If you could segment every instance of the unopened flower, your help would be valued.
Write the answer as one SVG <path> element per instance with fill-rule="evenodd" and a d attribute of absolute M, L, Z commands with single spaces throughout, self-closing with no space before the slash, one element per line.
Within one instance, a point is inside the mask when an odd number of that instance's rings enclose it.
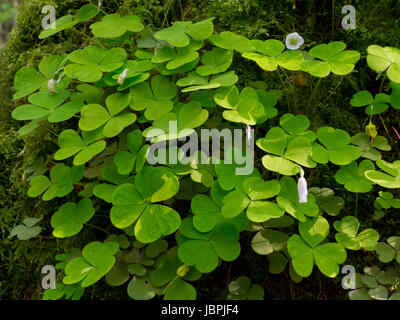
<path fill-rule="evenodd" d="M 304 177 L 304 172 L 302 168 L 300 168 L 300 177 L 297 184 L 299 199 L 299 203 L 307 203 L 307 194 L 308 196 L 307 182 L 305 178 Z"/>
<path fill-rule="evenodd" d="M 251 139 L 252 137 L 251 132 L 251 128 L 248 124 L 246 127 L 246 136 L 248 145 L 251 145 Z"/>
<path fill-rule="evenodd" d="M 99 0 L 98 4 L 98 8 L 99 10 L 102 4 L 102 0 Z"/>
<path fill-rule="evenodd" d="M 365 133 L 373 139 L 377 136 L 377 130 L 375 125 L 370 121 L 368 125 L 365 128 Z"/>
<path fill-rule="evenodd" d="M 129 70 L 128 68 L 126 69 L 119 75 L 118 80 L 119 81 L 117 81 L 119 85 L 122 85 L 124 82 L 126 78 L 127 74 Z"/>
<path fill-rule="evenodd" d="M 188 265 L 184 264 L 180 266 L 177 270 L 177 274 L 179 277 L 183 277 L 190 271 L 190 267 Z"/>
<path fill-rule="evenodd" d="M 55 88 L 56 82 L 54 79 L 50 79 L 48 82 L 48 92 L 49 90 L 50 94 L 53 94 L 55 92 Z"/>
<path fill-rule="evenodd" d="M 294 50 L 296 50 L 300 48 L 300 46 L 304 44 L 304 39 L 296 32 L 290 34 L 286 37 L 286 41 L 285 41 L 287 49 Z"/>

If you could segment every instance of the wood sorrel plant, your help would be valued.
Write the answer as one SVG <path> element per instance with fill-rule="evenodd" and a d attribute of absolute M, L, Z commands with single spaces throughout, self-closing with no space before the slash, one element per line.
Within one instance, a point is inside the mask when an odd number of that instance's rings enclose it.
<path fill-rule="evenodd" d="M 16 120 L 31 121 L 20 130 L 20 134 L 28 134 L 47 121 L 53 123 L 66 122 L 58 138 L 59 148 L 52 157 L 55 165 L 46 172 L 36 173 L 30 181 L 29 196 L 48 201 L 61 197 L 66 202 L 54 211 L 51 221 L 54 238 L 73 237 L 87 226 L 99 227 L 90 223 L 93 216 L 106 212 L 110 220 L 107 238 L 95 239 L 81 249 L 57 255 L 62 274 L 56 290 L 46 290 L 44 299 L 81 298 L 84 288 L 93 285 L 103 278 L 111 286 L 127 285 L 128 295 L 134 299 L 149 299 L 161 294 L 166 299 L 196 299 L 196 291 L 193 282 L 216 269 L 221 261 L 232 261 L 238 258 L 241 250 L 239 235 L 244 232 L 255 233 L 250 244 L 257 254 L 268 256 L 270 273 L 279 274 L 287 267 L 294 282 L 311 275 L 315 265 L 325 276 L 336 277 L 347 256 L 347 250 L 374 250 L 379 237 L 378 232 L 367 227 L 358 232 L 360 224 L 355 216 L 341 217 L 334 222 L 335 237 L 329 221 L 340 214 L 345 202 L 330 189 L 311 186 L 309 192 L 303 188 L 308 173 L 319 164 L 339 165 L 335 178 L 348 192 L 369 193 L 375 184 L 385 188 L 400 188 L 400 161 L 386 162 L 379 151 L 391 150 L 384 137 L 375 137 L 374 144 L 360 136 L 353 137 L 339 128 L 323 127 L 313 132 L 308 117 L 289 113 L 279 115 L 279 126 L 271 127 L 263 137 L 255 137 L 252 129 L 278 116 L 277 97 L 273 91 L 237 87 L 238 77 L 230 68 L 235 54 L 254 62 L 265 71 L 273 72 L 279 68 L 306 72 L 318 78 L 351 73 L 360 58 L 358 51 L 346 50 L 346 44 L 338 41 L 317 45 L 307 52 L 285 49 L 284 43 L 275 39 L 251 40 L 228 31 L 214 33 L 212 18 L 200 22 L 178 21 L 167 28 L 155 32 L 142 24 L 140 16 L 108 14 L 89 26 L 97 43 L 60 56 L 43 57 L 38 70 L 22 67 L 15 76 L 15 99 L 24 102 L 11 113 Z M 198 152 L 185 164 L 170 161 L 163 164 L 150 164 L 147 159 L 151 145 L 165 141 L 183 140 L 202 128 L 214 128 L 211 116 L 218 119 L 218 128 L 246 129 L 247 135 L 242 142 L 245 147 L 254 138 L 262 159 L 248 175 L 236 174 L 245 164 L 232 157 L 233 161 L 197 161 L 207 156 L 207 152 Z M 384 73 L 394 83 L 400 83 L 400 49 L 372 45 L 368 49 L 367 63 L 375 72 Z M 97 16 L 100 10 L 91 3 L 81 8 L 76 15 L 58 18 L 55 29 L 44 30 L 39 37 L 43 39 Z M 399 104 L 395 93 L 392 100 L 362 92 L 353 97 L 352 106 L 365 106 L 375 105 L 375 115 L 392 103 L 396 109 Z M 173 198 L 190 202 L 191 212 L 181 212 Z M 234 148 L 221 148 L 221 154 L 241 152 L 242 158 L 252 156 Z M 302 184 L 300 198 L 296 181 L 297 174 Z M 169 131 L 171 122 L 176 124 L 177 131 Z"/>

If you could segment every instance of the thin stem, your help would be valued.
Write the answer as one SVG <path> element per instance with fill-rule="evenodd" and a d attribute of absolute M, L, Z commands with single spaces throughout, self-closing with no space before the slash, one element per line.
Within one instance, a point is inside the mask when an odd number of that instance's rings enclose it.
<path fill-rule="evenodd" d="M 87 35 L 75 28 L 72 30 L 74 30 L 80 34 L 81 35 L 87 38 L 92 41 L 96 42 L 97 44 L 103 48 L 105 47 L 98 41 L 91 37 Z"/>
<path fill-rule="evenodd" d="M 92 224 L 86 223 L 84 224 L 95 229 L 97 229 L 104 232 L 104 233 L 109 234 L 110 234 L 109 232 L 102 228 L 94 225 Z"/>
<path fill-rule="evenodd" d="M 164 18 L 161 28 L 163 28 L 165 23 L 166 22 L 168 26 L 168 21 L 167 16 L 170 9 L 171 4 L 172 6 L 172 1 L 174 0 L 171 0 L 167 2 L 166 13 L 165 11 Z"/>
<path fill-rule="evenodd" d="M 295 85 L 296 81 L 294 79 L 292 87 L 293 91 L 293 97 L 295 108 L 296 114 L 300 113 L 299 112 L 297 103 L 296 94 L 296 90 Z M 294 72 L 292 72 L 292 76 L 294 77 Z"/>
<path fill-rule="evenodd" d="M 89 0 L 89 2 L 96 6 L 99 10 L 100 11 L 104 14 L 107 15 L 107 14 L 101 7 L 101 5 L 99 8 L 98 2 L 99 4 L 99 0 L 98 1 L 97 5 L 93 3 L 93 2 Z"/>
<path fill-rule="evenodd" d="M 44 126 L 47 131 L 56 136 L 58 136 L 58 133 L 49 127 L 45 126 Z"/>
<path fill-rule="evenodd" d="M 379 90 L 379 92 L 382 92 L 383 87 L 384 83 L 384 82 L 386 79 L 387 74 L 385 72 L 385 74 L 382 79 Z"/>
<path fill-rule="evenodd" d="M 172 280 L 171 281 L 166 287 L 163 291 L 162 294 L 166 294 L 165 293 L 167 290 L 171 285 L 171 284 L 179 278 L 179 275 L 178 275 Z"/>
<path fill-rule="evenodd" d="M 333 40 L 334 33 L 335 29 L 334 26 L 335 28 L 334 23 L 334 12 L 335 4 L 335 0 L 332 0 L 332 27 L 331 40 Z"/>
<path fill-rule="evenodd" d="M 282 84 L 282 88 L 286 87 L 285 86 L 285 84 L 282 78 L 279 68 L 278 67 L 277 71 L 279 78 Z M 289 114 L 291 112 L 290 103 L 289 99 L 287 99 L 288 109 Z"/>
<path fill-rule="evenodd" d="M 120 8 L 119 4 L 117 0 L 114 0 L 114 1 L 116 4 L 118 8 Z"/>
<path fill-rule="evenodd" d="M 228 287 L 230 280 L 231 275 L 232 263 L 230 263 L 228 267 L 227 276 L 225 283 L 225 289 L 228 288 Z"/>
<path fill-rule="evenodd" d="M 316 86 L 315 86 L 311 95 L 308 101 L 307 110 L 309 110 L 309 105 L 310 107 L 313 98 L 318 88 L 319 87 L 322 80 L 322 78 L 319 78 L 319 80 L 317 82 Z"/>
<path fill-rule="evenodd" d="M 357 192 L 356 195 L 356 201 L 355 214 L 355 218 L 359 217 L 358 216 L 358 200 L 359 196 L 358 198 L 359 194 Z"/>
<path fill-rule="evenodd" d="M 183 9 L 181 1 L 182 0 L 178 0 L 180 8 L 181 16 L 181 20 L 184 20 L 184 16 Z"/>

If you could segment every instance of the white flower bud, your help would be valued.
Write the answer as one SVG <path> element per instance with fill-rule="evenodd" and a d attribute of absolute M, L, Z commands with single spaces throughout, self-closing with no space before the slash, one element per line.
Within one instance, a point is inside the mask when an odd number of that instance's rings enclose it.
<path fill-rule="evenodd" d="M 52 95 L 55 92 L 55 88 L 56 82 L 54 79 L 50 79 L 48 82 L 48 90 Z"/>
<path fill-rule="evenodd" d="M 127 74 L 129 70 L 127 67 L 119 76 L 118 79 L 118 81 L 117 81 L 119 85 L 122 85 L 124 82 L 126 78 Z"/>
<path fill-rule="evenodd" d="M 304 177 L 304 172 L 302 168 L 300 168 L 300 177 L 297 184 L 299 199 L 299 203 L 307 203 L 307 194 L 308 196 L 307 182 L 305 178 Z"/>

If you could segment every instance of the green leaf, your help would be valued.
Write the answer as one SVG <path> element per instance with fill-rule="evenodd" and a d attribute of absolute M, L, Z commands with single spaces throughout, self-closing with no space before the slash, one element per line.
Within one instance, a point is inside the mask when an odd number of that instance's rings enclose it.
<path fill-rule="evenodd" d="M 356 238 L 360 243 L 360 246 L 366 250 L 370 251 L 374 250 L 377 243 L 379 239 L 379 234 L 376 230 L 368 228 L 359 233 Z"/>
<path fill-rule="evenodd" d="M 205 20 L 204 20 L 197 23 L 191 24 L 186 28 L 186 33 L 196 40 L 205 40 L 209 38 L 212 34 L 214 29 L 212 21 L 215 18 L 210 18 Z"/>
<path fill-rule="evenodd" d="M 321 44 L 314 47 L 307 54 L 319 60 L 305 60 L 301 66 L 301 70 L 307 72 L 316 77 L 327 77 L 331 72 L 337 75 L 345 75 L 349 73 L 353 70 L 355 65 L 360 60 L 360 53 L 353 50 L 345 50 L 346 44 L 339 41 L 334 41 L 327 44 Z"/>
<path fill-rule="evenodd" d="M 141 22 L 139 17 L 135 15 L 128 15 L 121 18 L 118 13 L 115 13 L 104 16 L 100 22 L 93 23 L 90 27 L 93 33 L 96 37 L 105 38 L 117 38 L 123 35 L 128 31 L 135 32 L 140 32 L 145 28 Z"/>
<path fill-rule="evenodd" d="M 373 289 L 370 289 L 368 292 L 371 298 L 378 300 L 387 300 L 388 298 L 388 291 L 386 287 L 380 285 Z"/>
<path fill-rule="evenodd" d="M 241 55 L 245 58 L 251 60 L 257 63 L 261 69 L 268 71 L 274 71 L 279 66 L 292 71 L 299 70 L 304 60 L 304 58 L 301 52 L 296 50 L 288 50 L 283 52 L 285 45 L 281 42 L 277 40 L 273 39 L 269 39 L 265 41 L 257 40 L 251 40 L 252 45 L 254 46 L 257 52 L 246 52 Z"/>
<path fill-rule="evenodd" d="M 164 296 L 164 300 L 196 300 L 196 291 L 194 287 L 190 284 L 183 280 L 179 278 L 172 282 L 172 283 L 168 288 Z"/>
<path fill-rule="evenodd" d="M 155 296 L 156 292 L 155 288 L 152 286 L 147 276 L 143 277 L 136 277 L 135 275 L 129 283 L 127 290 L 128 295 L 133 299 L 136 300 L 149 300 L 153 298 Z"/>
<path fill-rule="evenodd" d="M 104 72 L 110 72 L 115 70 L 122 66 L 126 57 L 126 53 L 124 49 L 120 48 L 113 48 L 109 50 L 93 46 L 88 46 L 83 49 L 79 49 L 69 54 L 68 59 L 73 63 L 67 65 L 64 70 L 66 75 L 74 79 L 84 82 L 95 82 L 101 79 Z"/>
<path fill-rule="evenodd" d="M 327 150 L 329 161 L 337 165 L 345 165 L 349 164 L 360 157 L 360 152 L 357 147 L 348 145 L 351 139 L 349 135 L 344 131 L 340 129 L 335 129 L 331 127 L 321 127 L 317 132 L 317 136 L 320 142 L 324 145 Z"/>
<path fill-rule="evenodd" d="M 182 221 L 182 224 L 179 230 L 182 235 L 189 240 L 179 245 L 178 252 L 179 259 L 184 263 L 190 266 L 194 266 L 199 272 L 206 273 L 210 272 L 216 268 L 218 263 L 218 257 L 225 261 L 234 261 L 240 254 L 239 234 L 236 228 L 231 224 L 227 222 L 219 224 L 212 232 L 206 233 L 200 233 L 193 228 L 192 219 L 187 218 Z"/>
<path fill-rule="evenodd" d="M 328 236 L 329 230 L 329 224 L 327 220 L 321 216 L 318 216 L 311 219 L 308 219 L 304 222 L 299 222 L 299 231 L 302 238 L 313 248 L 317 246 Z"/>
<path fill-rule="evenodd" d="M 388 78 L 392 81 L 396 83 L 400 83 L 400 50 L 396 48 L 390 47 L 381 47 L 377 45 L 370 45 L 367 49 L 368 54 L 367 59 L 368 66 L 373 70 L 379 73 L 386 71 Z"/>
<path fill-rule="evenodd" d="M 178 192 L 179 188 L 179 183 L 177 178 L 175 174 L 168 170 L 162 167 L 151 167 L 149 166 L 144 168 L 139 172 L 135 178 L 135 184 L 137 189 L 143 198 L 144 199 L 153 203 L 167 200 L 174 196 Z M 152 180 L 151 184 L 147 183 Z"/>
<path fill-rule="evenodd" d="M 63 160 L 74 155 L 76 155 L 74 158 L 73 165 L 78 166 L 84 164 L 90 160 L 95 156 L 104 150 L 106 146 L 106 142 L 98 139 L 103 138 L 102 132 L 98 130 L 87 132 L 82 132 L 83 140 L 80 136 L 76 131 L 69 129 L 62 131 L 59 136 L 58 141 L 60 148 L 55 154 L 54 157 L 55 160 Z"/>
<path fill-rule="evenodd" d="M 280 181 L 281 190 L 278 197 L 276 198 L 278 205 L 285 209 L 289 214 L 300 221 L 305 222 L 306 220 L 306 216 L 314 217 L 319 214 L 319 209 L 314 196 L 309 193 L 307 197 L 307 203 L 299 203 L 299 198 L 298 194 L 297 185 L 294 179 L 289 177 L 283 177 Z"/>
<path fill-rule="evenodd" d="M 267 256 L 269 263 L 268 271 L 272 274 L 280 274 L 285 268 L 288 262 L 288 259 L 282 253 L 278 252 L 273 252 Z"/>
<path fill-rule="evenodd" d="M 69 15 L 64 16 L 58 19 L 47 29 L 43 31 L 39 34 L 39 39 L 44 39 L 49 37 L 57 33 L 62 31 L 73 27 L 79 23 L 86 21 L 96 16 L 100 12 L 96 5 L 90 3 L 85 5 L 79 9 L 75 16 Z"/>
<path fill-rule="evenodd" d="M 16 235 L 17 236 L 19 240 L 27 240 L 36 237 L 41 231 L 41 227 L 39 226 L 34 226 L 18 225 L 11 230 L 9 235 L 8 238 L 11 238 Z"/>
<path fill-rule="evenodd" d="M 54 229 L 52 234 L 57 238 L 63 238 L 72 236 L 78 233 L 82 228 L 84 223 L 88 222 L 91 219 L 95 212 L 90 199 L 82 199 L 77 205 L 73 202 L 69 202 L 62 205 L 54 214 L 51 219 L 51 224 Z"/>
<path fill-rule="evenodd" d="M 172 209 L 166 206 L 158 205 L 154 204 L 147 207 L 141 215 L 137 222 L 135 226 L 135 235 L 138 240 L 144 243 L 150 243 L 158 239 L 162 236 L 171 234 L 179 228 L 181 221 L 179 213 Z"/>
<path fill-rule="evenodd" d="M 234 33 L 229 31 L 224 31 L 217 35 L 212 35 L 209 40 L 216 46 L 225 49 L 233 50 L 237 51 L 241 53 L 255 50 L 251 41 L 245 37 Z"/>
<path fill-rule="evenodd" d="M 339 232 L 344 233 L 349 236 L 353 237 L 358 233 L 359 225 L 359 221 L 355 218 L 351 216 L 346 216 L 340 221 L 335 221 L 334 224 L 334 228 Z"/>
<path fill-rule="evenodd" d="M 307 245 L 302 239 L 299 235 L 295 234 L 289 238 L 287 246 L 289 254 L 292 258 L 293 267 L 296 273 L 302 277 L 308 277 L 312 272 L 314 263 L 313 252 L 312 248 Z"/>
<path fill-rule="evenodd" d="M 229 191 L 242 184 L 243 181 L 250 176 L 260 176 L 260 173 L 256 169 L 252 171 L 250 175 L 237 175 L 236 173 L 238 169 L 244 167 L 244 164 L 240 164 L 240 165 L 235 162 L 235 158 L 238 159 L 235 155 L 236 149 L 233 149 L 232 154 L 232 163 L 225 163 L 222 160 L 219 164 L 215 164 L 215 171 L 217 175 L 217 180 L 220 187 L 225 191 Z"/>
<path fill-rule="evenodd" d="M 237 87 L 230 87 L 215 95 L 214 99 L 217 104 L 229 110 L 223 111 L 223 116 L 227 121 L 236 122 L 252 125 L 264 122 L 268 117 L 264 108 L 264 105 L 260 102 L 258 94 L 254 89 L 247 87 L 243 89 L 239 96 L 239 94 Z"/>
<path fill-rule="evenodd" d="M 125 263 L 117 262 L 113 267 L 106 275 L 105 279 L 107 284 L 111 286 L 120 286 L 129 280 L 129 276 L 128 265 Z"/>
<path fill-rule="evenodd" d="M 390 98 L 387 94 L 379 93 L 375 96 L 375 100 L 372 96 L 368 91 L 360 91 L 354 95 L 350 102 L 351 105 L 355 107 L 361 107 L 366 106 L 365 111 L 367 115 L 376 115 L 382 113 L 388 109 L 388 104 L 386 104 L 390 102 Z"/>
<path fill-rule="evenodd" d="M 230 282 L 228 288 L 230 294 L 227 299 L 230 300 L 263 300 L 264 295 L 264 291 L 262 287 L 258 285 L 251 283 L 250 279 L 244 276 L 240 276 L 237 279 Z"/>
<path fill-rule="evenodd" d="M 130 105 L 130 107 L 134 110 L 140 111 L 145 110 L 144 116 L 149 120 L 155 120 L 159 118 L 163 115 L 171 111 L 173 107 L 172 99 L 175 97 L 177 90 L 176 85 L 168 80 L 168 78 L 160 75 L 155 75 L 151 81 L 151 90 L 148 83 L 141 83 L 131 88 L 131 93 L 132 99 Z"/>
<path fill-rule="evenodd" d="M 308 230 L 303 230 L 304 234 L 310 242 L 317 245 L 313 248 L 307 245 L 299 235 L 293 235 L 288 241 L 288 251 L 292 259 L 293 267 L 297 274 L 303 277 L 307 277 L 312 273 L 314 261 L 322 273 L 331 278 L 335 277 L 339 272 L 339 265 L 345 261 L 347 256 L 345 250 L 341 245 L 334 243 L 326 243 L 319 245 L 321 238 L 325 238 L 327 234 L 326 230 L 326 226 L 322 219 L 317 223 L 314 222 L 318 220 L 319 217 L 310 223 L 306 223 L 304 226 Z M 309 229 L 313 222 L 315 225 L 313 229 Z M 319 230 L 322 234 L 317 233 L 319 228 Z"/>
<path fill-rule="evenodd" d="M 252 240 L 251 245 L 255 252 L 261 255 L 268 255 L 274 252 L 274 251 L 278 251 L 282 250 L 286 247 L 287 241 L 289 237 L 286 233 L 281 232 L 270 229 L 265 229 L 256 233 Z"/>
<path fill-rule="evenodd" d="M 146 167 L 139 172 L 135 179 L 136 188 L 133 184 L 124 184 L 115 189 L 112 198 L 113 207 L 110 213 L 111 220 L 114 225 L 119 228 L 125 228 L 129 226 L 137 220 L 135 227 L 135 235 L 140 242 L 149 243 L 155 241 L 163 235 L 167 235 L 176 231 L 180 225 L 180 216 L 176 211 L 168 207 L 159 205 L 150 205 L 145 201 L 154 202 L 164 201 L 175 195 L 179 187 L 178 181 L 175 175 L 168 171 L 160 167 Z M 154 181 L 150 185 L 148 181 Z"/>
<path fill-rule="evenodd" d="M 139 193 L 133 184 L 126 183 L 121 185 L 115 189 L 112 196 L 112 200 L 113 206 L 110 212 L 110 218 L 113 225 L 119 228 L 125 228 L 129 226 L 138 219 L 146 207 L 144 200 Z"/>
<path fill-rule="evenodd" d="M 346 251 L 342 246 L 336 243 L 326 243 L 316 247 L 313 251 L 313 255 L 316 263 L 321 272 L 327 276 L 332 278 L 337 276 L 339 272 L 339 267 L 338 265 L 342 263 L 346 260 L 347 256 Z"/>
<path fill-rule="evenodd" d="M 161 254 L 163 252 L 168 248 L 168 243 L 164 240 L 160 239 L 156 241 L 151 243 L 146 247 L 145 252 L 146 256 L 150 258 L 154 258 Z"/>
<path fill-rule="evenodd" d="M 38 217 L 40 218 L 25 218 L 23 221 L 23 222 L 28 228 L 32 227 L 37 224 L 37 223 L 43 219 L 43 217 Z"/>
<path fill-rule="evenodd" d="M 269 170 L 277 172 L 284 175 L 296 175 L 299 171 L 299 167 L 295 163 L 308 167 L 314 167 L 317 165 L 311 159 L 312 146 L 310 140 L 304 137 L 296 137 L 292 139 L 288 139 L 289 137 L 280 127 L 274 127 L 268 131 L 265 137 L 257 140 L 256 143 L 259 148 L 272 154 L 264 156 L 262 160 L 264 166 Z"/>
<path fill-rule="evenodd" d="M 12 113 L 12 117 L 17 120 L 35 120 L 44 117 L 49 117 L 49 122 L 58 122 L 61 120 L 70 118 L 84 105 L 75 101 L 60 106 L 69 96 L 69 92 L 65 90 L 60 90 L 59 92 L 52 94 L 40 92 L 32 95 L 27 100 L 32 104 L 28 104 L 17 107 Z M 63 115 L 58 114 L 60 111 Z"/>
<path fill-rule="evenodd" d="M 201 76 L 206 76 L 220 73 L 224 72 L 228 69 L 232 62 L 233 54 L 233 50 L 226 50 L 219 48 L 214 48 L 210 51 L 208 51 L 202 55 L 201 61 L 203 65 L 196 68 L 196 73 Z"/>
<path fill-rule="evenodd" d="M 361 156 L 370 160 L 375 161 L 380 160 L 382 157 L 379 150 L 384 151 L 390 151 L 391 147 L 388 143 L 387 138 L 382 136 L 376 136 L 371 143 L 371 137 L 364 133 L 358 133 L 351 138 L 351 143 L 355 145 L 359 148 Z"/>
<path fill-rule="evenodd" d="M 14 86 L 17 91 L 13 97 L 15 100 L 19 99 L 43 87 L 47 86 L 47 79 L 39 73 L 33 69 L 28 67 L 23 67 L 16 72 L 14 79 Z"/>
<path fill-rule="evenodd" d="M 308 189 L 308 191 L 315 196 L 316 201 L 319 207 L 325 212 L 332 216 L 337 216 L 344 207 L 344 201 L 341 197 L 335 196 L 333 191 L 331 189 L 327 188 L 321 188 L 313 187 Z"/>
<path fill-rule="evenodd" d="M 284 214 L 284 210 L 275 203 L 270 201 L 259 201 L 275 196 L 279 193 L 280 187 L 277 180 L 265 181 L 257 177 L 249 177 L 242 183 L 243 191 L 239 190 L 235 190 L 224 197 L 223 200 L 222 215 L 227 218 L 232 218 L 240 214 L 244 210 L 246 210 L 247 216 L 251 221 L 258 222 L 263 222 L 271 218 L 276 218 L 281 216 Z"/>
<path fill-rule="evenodd" d="M 96 241 L 86 245 L 82 251 L 82 257 L 77 257 L 68 262 L 67 266 L 65 268 L 65 276 L 62 281 L 66 284 L 73 284 L 82 281 L 80 285 L 84 288 L 93 284 L 102 278 L 113 266 L 116 260 L 114 255 L 118 250 L 119 247 L 117 243 L 113 242 L 100 243 Z"/>
<path fill-rule="evenodd" d="M 379 171 L 373 170 L 367 170 L 364 174 L 367 179 L 383 187 L 388 188 L 400 188 L 400 160 L 394 161 L 393 163 L 389 163 L 383 160 L 377 160 L 376 165 L 386 173 L 383 173 Z"/>
<path fill-rule="evenodd" d="M 348 165 L 343 166 L 336 172 L 335 177 L 336 181 L 344 186 L 348 191 L 360 193 L 364 193 L 368 192 L 372 189 L 372 185 L 371 181 L 367 179 L 364 175 L 366 171 L 375 169 L 373 162 L 369 160 L 362 160 L 358 167 L 356 161 L 354 161 Z"/>
<path fill-rule="evenodd" d="M 159 40 L 163 40 L 176 47 L 184 47 L 190 44 L 190 38 L 186 35 L 185 31 L 187 27 L 192 23 L 188 21 L 175 21 L 172 26 L 164 29 L 155 33 L 155 38 Z"/>
<path fill-rule="evenodd" d="M 374 250 L 376 244 L 379 238 L 379 234 L 376 230 L 372 229 L 366 229 L 357 235 L 359 227 L 359 221 L 355 218 L 351 216 L 346 216 L 340 221 L 334 221 L 334 227 L 339 233 L 335 234 L 336 241 L 345 247 L 345 248 L 353 250 L 359 250 L 361 247 L 369 251 Z"/>
<path fill-rule="evenodd" d="M 388 263 L 392 261 L 395 258 L 396 254 L 396 250 L 388 244 L 383 242 L 376 243 L 375 250 L 378 255 L 379 262 L 380 261 L 384 263 Z"/>
<path fill-rule="evenodd" d="M 37 176 L 31 180 L 30 184 L 30 188 L 28 190 L 28 197 L 36 197 L 44 192 L 42 198 L 44 201 L 48 201 L 56 197 L 63 197 L 70 193 L 73 189 L 73 185 L 79 182 L 83 176 L 84 166 L 75 166 L 71 168 L 66 166 L 63 164 L 56 164 L 50 172 L 50 181 L 45 175 Z"/>
<path fill-rule="evenodd" d="M 131 95 L 129 94 L 115 93 L 107 97 L 106 102 L 108 112 L 105 108 L 98 104 L 89 104 L 82 108 L 81 113 L 81 118 L 79 122 L 79 127 L 85 131 L 92 131 L 104 126 L 102 131 L 105 137 L 110 138 L 116 136 L 124 129 L 136 121 L 136 115 L 129 112 L 123 112 L 128 105 L 131 99 Z"/>
<path fill-rule="evenodd" d="M 360 288 L 362 289 L 353 290 L 349 292 L 349 296 L 350 300 L 372 300 L 372 299 L 369 295 L 368 290 L 365 288 Z"/>

